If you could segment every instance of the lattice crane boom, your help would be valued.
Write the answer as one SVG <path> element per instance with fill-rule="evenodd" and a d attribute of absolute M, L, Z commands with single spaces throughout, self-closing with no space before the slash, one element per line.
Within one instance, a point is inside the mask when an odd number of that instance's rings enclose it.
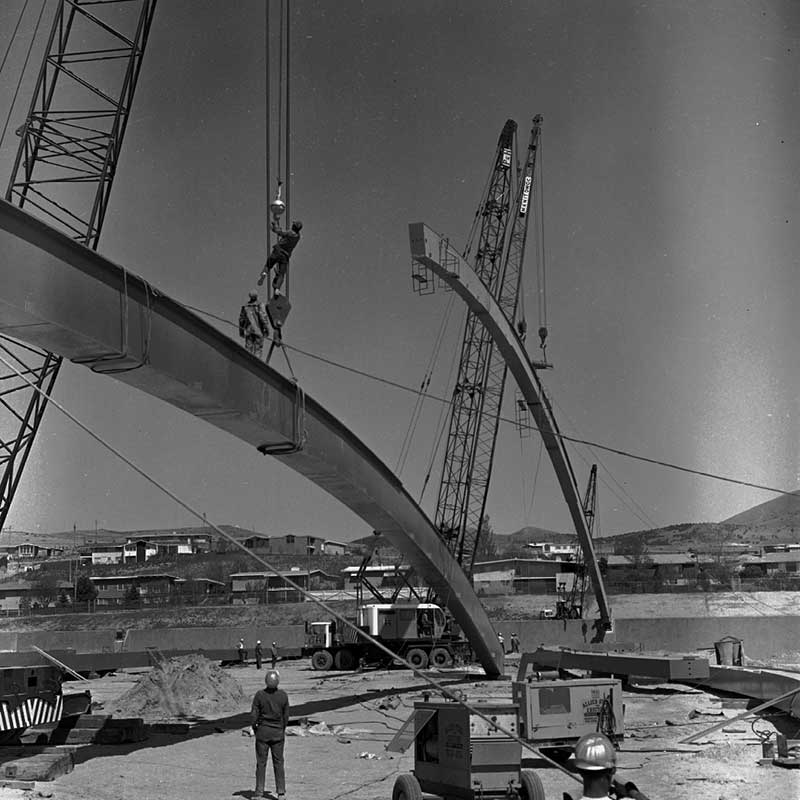
<path fill-rule="evenodd" d="M 26 120 L 17 131 L 21 138 L 5 197 L 8 202 L 16 204 L 89 248 L 97 248 L 157 0 L 59 0 Z M 26 462 L 47 406 L 47 399 L 12 372 L 0 376 L 2 387 L 0 445 L 0 530 L 4 526 Z M 31 345 L 20 346 L 15 340 L 0 335 L 0 347 L 38 387 L 50 394 L 63 361 L 59 356 Z"/>
<path fill-rule="evenodd" d="M 458 375 L 455 385 L 440 487 L 434 520 L 444 539 L 467 574 L 471 574 L 481 538 L 507 371 L 504 359 L 496 350 L 491 337 L 475 314 L 468 310 L 461 347 Z M 511 320 L 517 313 L 534 172 L 541 129 L 541 117 L 535 117 L 525 164 L 521 171 L 515 161 L 516 122 L 507 121 L 499 138 L 491 176 L 479 209 L 481 224 L 475 259 L 475 271 Z"/>

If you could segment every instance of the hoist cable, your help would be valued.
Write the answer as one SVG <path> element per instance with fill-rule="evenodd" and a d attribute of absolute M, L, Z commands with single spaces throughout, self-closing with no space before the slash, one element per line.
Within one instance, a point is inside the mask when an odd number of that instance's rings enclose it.
<path fill-rule="evenodd" d="M 42 5 L 37 20 L 27 51 L 26 55 L 8 111 L 2 132 L 0 134 L 0 148 L 2 148 L 3 143 L 11 117 L 20 89 L 21 85 L 41 22 L 46 5 L 47 0 L 43 0 Z"/>
<path fill-rule="evenodd" d="M 278 123 L 277 127 L 278 133 L 278 153 L 277 157 L 278 177 L 280 183 L 284 174 L 282 171 L 282 159 L 283 153 L 282 146 L 283 124 L 283 98 L 284 86 L 283 63 L 284 54 L 283 51 L 284 44 L 283 39 L 285 6 L 284 0 L 281 0 L 280 6 L 279 25 L 279 49 L 278 92 Z"/>
<path fill-rule="evenodd" d="M 544 222 L 544 199 L 542 143 L 541 133 L 538 144 L 538 156 L 536 162 L 539 177 L 538 184 L 539 188 L 538 199 L 539 212 L 537 216 L 537 276 L 539 280 L 539 327 L 547 327 L 546 258 L 544 234 L 545 227 Z"/>
<path fill-rule="evenodd" d="M 291 17 L 289 4 L 291 0 L 286 0 L 286 12 L 285 29 L 286 33 L 285 52 L 285 156 L 285 195 L 287 227 L 289 227 L 291 218 L 291 166 L 290 159 L 291 149 L 290 126 L 290 21 Z M 290 271 L 287 264 L 285 279 L 285 291 L 287 299 L 290 294 Z"/>
<path fill-rule="evenodd" d="M 270 89 L 270 4 L 266 1 L 265 6 L 265 145 L 266 167 L 265 174 L 266 192 L 265 217 L 266 239 L 266 251 L 268 255 L 271 247 L 271 229 L 270 216 L 271 194 L 271 164 L 270 107 L 271 100 Z M 269 294 L 271 284 L 266 288 Z"/>

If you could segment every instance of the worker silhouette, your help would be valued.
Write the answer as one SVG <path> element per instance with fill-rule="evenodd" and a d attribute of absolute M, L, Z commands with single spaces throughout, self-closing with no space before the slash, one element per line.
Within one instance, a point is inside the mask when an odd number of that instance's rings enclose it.
<path fill-rule="evenodd" d="M 281 230 L 274 220 L 271 225 L 271 230 L 279 237 L 274 245 L 258 280 L 258 286 L 262 285 L 272 268 L 275 267 L 275 274 L 272 280 L 273 291 L 278 292 L 282 286 L 289 264 L 290 257 L 300 238 L 300 232 L 303 226 L 302 222 L 296 220 L 292 222 L 291 228 L 287 230 Z"/>
<path fill-rule="evenodd" d="M 260 358 L 262 354 L 264 339 L 269 333 L 267 315 L 262 305 L 258 300 L 257 292 L 253 289 L 249 294 L 248 302 L 241 307 L 239 319 L 239 336 L 244 338 L 246 350 Z"/>

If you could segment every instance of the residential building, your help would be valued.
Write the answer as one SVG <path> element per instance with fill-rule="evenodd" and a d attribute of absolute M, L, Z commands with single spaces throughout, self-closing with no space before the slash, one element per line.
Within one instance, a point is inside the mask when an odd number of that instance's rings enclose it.
<path fill-rule="evenodd" d="M 530 549 L 532 557 L 538 556 L 545 559 L 568 560 L 575 560 L 579 549 L 577 543 L 534 542 L 526 544 L 525 548 Z"/>
<path fill-rule="evenodd" d="M 231 603 L 247 605 L 251 604 L 301 602 L 305 600 L 305 596 L 299 591 L 289 586 L 282 577 L 286 577 L 303 589 L 308 590 L 313 583 L 315 577 L 326 574 L 321 570 L 314 570 L 310 571 L 297 569 L 280 572 L 280 577 L 270 572 L 247 572 L 230 574 L 231 586 Z"/>
<path fill-rule="evenodd" d="M 134 587 L 138 594 L 138 602 L 142 605 L 163 605 L 172 602 L 178 593 L 184 580 L 167 574 L 134 574 L 115 576 L 91 576 L 91 580 L 98 592 L 95 602 L 97 607 L 110 606 L 123 606 L 129 601 Z"/>
<path fill-rule="evenodd" d="M 479 576 L 486 573 L 513 573 L 512 587 L 513 593 L 532 594 L 556 594 L 558 582 L 563 574 L 573 572 L 575 568 L 575 563 L 564 560 L 550 559 L 535 559 L 506 558 L 475 563 L 473 570 L 473 581 L 484 581 Z"/>

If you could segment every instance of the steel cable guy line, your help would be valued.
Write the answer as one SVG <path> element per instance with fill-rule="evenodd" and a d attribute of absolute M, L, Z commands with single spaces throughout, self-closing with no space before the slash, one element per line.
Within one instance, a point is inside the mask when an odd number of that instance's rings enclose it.
<path fill-rule="evenodd" d="M 0 76 L 2 72 L 11 49 L 16 39 L 16 36 L 29 2 L 29 0 L 25 0 L 19 15 L 2 60 L 0 63 Z"/>
<path fill-rule="evenodd" d="M 569 436 L 558 432 L 552 434 L 562 440 L 595 448 L 635 460 L 736 485 L 767 491 L 779 495 L 796 496 L 796 492 L 724 476 L 640 455 L 591 441 Z M 358 369 L 309 352 L 283 342 L 284 347 L 307 357 L 360 376 L 404 391 L 416 394 L 420 393 L 418 389 Z M 185 308 L 203 314 L 235 327 L 231 321 L 198 308 L 184 304 Z M 424 397 L 449 405 L 451 400 L 429 393 L 422 393 Z M 501 421 L 519 427 L 518 421 L 500 416 Z M 534 425 L 527 425 L 527 429 L 540 433 L 542 432 Z"/>
<path fill-rule="evenodd" d="M 42 4 L 26 55 L 12 99 L 2 132 L 0 135 L 0 148 L 2 146 L 8 127 L 19 92 L 24 75 L 34 44 L 46 5 L 46 0 L 43 0 Z"/>
<path fill-rule="evenodd" d="M 51 403 L 77 426 L 147 481 L 166 495 L 182 508 L 242 551 L 290 587 L 349 628 L 376 648 L 407 668 L 416 676 L 440 692 L 444 697 L 461 705 L 471 713 L 489 723 L 502 733 L 565 774 L 579 782 L 580 778 L 530 744 L 502 726 L 486 714 L 462 699 L 459 693 L 454 692 L 418 669 L 322 601 L 284 575 L 270 563 L 256 554 L 235 538 L 207 519 L 205 515 L 184 501 L 78 419 L 62 405 L 30 380 L 0 354 L 0 361 L 40 395 Z"/>

